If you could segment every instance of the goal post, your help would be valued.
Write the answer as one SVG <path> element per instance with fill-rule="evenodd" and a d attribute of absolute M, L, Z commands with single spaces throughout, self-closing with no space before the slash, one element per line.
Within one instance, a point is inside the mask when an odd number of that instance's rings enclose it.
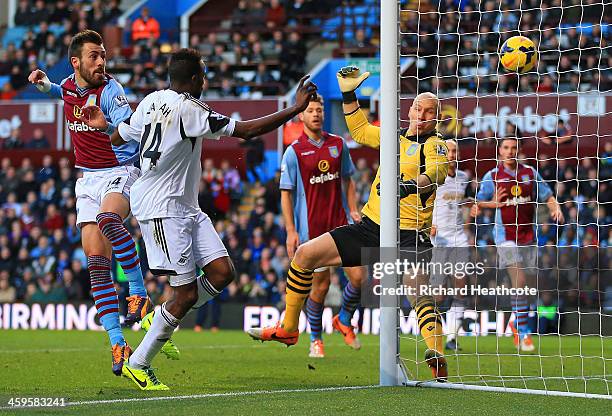
<path fill-rule="evenodd" d="M 536 346 L 532 353 L 514 348 L 510 323 L 517 319 L 510 295 L 495 295 L 494 301 L 484 301 L 473 295 L 465 309 L 465 319 L 459 333 L 459 345 L 464 342 L 464 351 L 445 351 L 449 369 L 448 383 L 433 381 L 422 355 L 424 349 L 415 314 L 401 297 L 380 296 L 380 386 L 411 386 L 606 399 L 612 399 L 612 252 L 605 244 L 612 241 L 608 219 L 611 201 L 602 201 L 612 184 L 612 164 L 606 168 L 600 158 L 612 159 L 612 78 L 610 74 L 612 26 L 604 22 L 604 10 L 612 7 L 609 2 L 573 1 L 570 5 L 541 2 L 453 2 L 467 8 L 453 12 L 446 1 L 423 1 L 381 0 L 380 44 L 381 78 L 379 116 L 381 131 L 380 158 L 380 262 L 393 262 L 399 258 L 399 130 L 407 125 L 408 106 L 419 92 L 434 92 L 441 100 L 440 130 L 446 138 L 459 139 L 459 168 L 470 172 L 478 186 L 485 172 L 500 164 L 497 147 L 503 137 L 519 136 L 519 162 L 533 167 L 561 201 L 566 216 L 564 228 L 550 220 L 548 202 L 536 200 L 533 223 L 536 241 L 525 246 L 536 258 L 534 286 L 538 293 L 529 300 L 530 333 Z M 506 39 L 519 34 L 534 40 L 539 53 L 539 65 L 528 74 L 510 75 L 500 66 L 497 52 Z M 491 232 L 495 218 L 466 220 L 474 232 L 471 249 L 475 256 L 493 250 L 493 262 L 498 262 L 504 248 L 478 235 Z M 491 286 L 499 287 L 513 280 L 508 271 L 495 263 L 487 265 Z M 387 273 L 379 281 L 382 290 L 399 287 L 402 277 Z M 548 331 L 542 332 L 538 318 L 549 315 L 555 319 Z M 582 262 L 589 256 L 597 277 L 585 273 Z M 446 336 L 449 303 L 441 308 Z M 412 58 L 412 68 L 400 68 L 400 59 Z M 580 218 L 586 208 L 594 212 L 588 221 Z M 551 236 L 548 242 L 538 238 L 546 231 Z M 569 143 L 563 143 L 563 132 L 573 137 Z M 586 306 L 583 296 L 598 298 Z M 594 246 L 597 254 L 584 253 Z M 593 159 L 596 166 L 589 165 L 584 159 Z M 549 24 L 552 15 L 557 23 Z M 577 304 L 570 305 L 572 295 Z"/>
<path fill-rule="evenodd" d="M 399 94 L 399 51 L 398 47 L 399 27 L 399 4 L 397 0 L 381 0 L 381 40 L 380 45 L 381 65 L 380 114 L 381 130 L 380 161 L 381 193 L 380 250 L 382 255 L 392 255 L 393 251 L 388 249 L 398 246 L 398 185 L 397 181 L 398 173 Z M 394 386 L 402 384 L 399 355 L 398 320 L 398 298 L 393 296 L 381 296 L 380 313 L 380 386 Z M 397 287 L 398 275 L 384 275 L 380 282 L 383 289 Z M 394 258 L 380 260 L 393 262 Z"/>

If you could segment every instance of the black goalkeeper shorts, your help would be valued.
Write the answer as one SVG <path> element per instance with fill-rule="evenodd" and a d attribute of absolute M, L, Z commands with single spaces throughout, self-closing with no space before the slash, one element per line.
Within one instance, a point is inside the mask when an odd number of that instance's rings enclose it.
<path fill-rule="evenodd" d="M 380 254 L 379 250 L 380 242 L 380 226 L 364 215 L 361 222 L 343 226 L 333 229 L 330 233 L 335 242 L 342 261 L 342 266 L 347 267 L 351 267 L 372 264 L 380 261 Z M 432 251 L 432 245 L 428 235 L 422 231 L 412 230 L 400 230 L 400 245 L 402 258 L 412 258 L 412 261 L 421 261 L 430 262 Z"/>

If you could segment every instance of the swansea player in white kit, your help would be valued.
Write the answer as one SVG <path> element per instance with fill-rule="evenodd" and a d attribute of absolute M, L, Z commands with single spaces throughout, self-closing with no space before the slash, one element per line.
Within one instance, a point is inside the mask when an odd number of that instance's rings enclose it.
<path fill-rule="evenodd" d="M 473 193 L 470 186 L 470 179 L 467 173 L 458 169 L 458 143 L 452 139 L 446 140 L 449 161 L 448 174 L 444 183 L 438 187 L 433 212 L 431 238 L 434 248 L 432 261 L 434 265 L 431 282 L 432 286 L 442 286 L 448 278 L 454 279 L 454 288 L 460 288 L 465 286 L 466 277 L 457 272 L 448 275 L 444 273 L 449 268 L 445 267 L 438 267 L 450 262 L 453 266 L 453 270 L 460 270 L 461 262 L 466 262 L 470 260 L 469 242 L 465 227 L 467 212 L 473 203 Z M 454 295 L 450 309 L 446 312 L 447 336 L 446 349 L 457 350 L 458 346 L 456 338 L 463 319 L 465 307 L 465 301 L 462 295 Z"/>
<path fill-rule="evenodd" d="M 201 158 L 203 139 L 219 139 L 222 135 L 249 139 L 276 129 L 305 109 L 316 90 L 316 86 L 303 77 L 296 93 L 296 102 L 294 106 L 258 119 L 246 121 L 237 121 L 215 112 L 206 104 L 198 99 L 202 91 L 205 67 L 200 54 L 192 49 L 182 49 L 172 55 L 169 65 L 170 89 L 150 93 L 138 106 L 133 115 L 120 125 L 111 138 L 114 144 L 132 140 L 140 143 L 141 177 L 132 185 L 131 196 L 132 212 L 139 222 L 146 246 L 149 266 L 153 274 L 169 276 L 169 282 L 173 289 L 172 299 L 161 305 L 160 313 L 155 313 L 148 332 L 123 368 L 123 375 L 131 379 L 143 390 L 168 390 L 167 386 L 158 381 L 150 366 L 153 358 L 172 334 L 186 314 L 193 308 L 197 308 L 219 294 L 235 277 L 235 270 L 226 250 L 209 217 L 199 209 L 198 192 L 202 173 Z M 86 108 L 90 125 L 103 129 L 104 121 L 98 107 Z M 197 277 L 196 265 L 205 273 Z"/>

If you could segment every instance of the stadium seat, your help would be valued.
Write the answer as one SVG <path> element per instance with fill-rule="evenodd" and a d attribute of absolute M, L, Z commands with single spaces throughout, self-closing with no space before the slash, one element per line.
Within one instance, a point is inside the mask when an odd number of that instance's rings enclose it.
<path fill-rule="evenodd" d="M 10 81 L 10 76 L 0 76 L 0 90 L 4 85 L 5 84 Z"/>
<path fill-rule="evenodd" d="M 5 48 L 12 43 L 18 48 L 21 46 L 22 41 L 29 29 L 24 26 L 16 26 L 7 30 L 3 38 L 2 44 L 4 49 Z"/>

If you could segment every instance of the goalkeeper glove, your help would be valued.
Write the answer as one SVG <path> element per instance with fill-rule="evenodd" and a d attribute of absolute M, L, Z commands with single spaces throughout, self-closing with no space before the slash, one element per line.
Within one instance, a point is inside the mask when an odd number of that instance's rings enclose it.
<path fill-rule="evenodd" d="M 403 173 L 399 182 L 399 188 L 400 200 L 410 195 L 415 194 L 418 192 L 417 188 L 417 184 L 416 180 L 412 179 L 405 181 L 403 179 Z M 376 185 L 377 191 L 377 195 L 380 196 L 380 182 Z"/>
<path fill-rule="evenodd" d="M 341 68 L 337 73 L 337 78 L 340 89 L 342 93 L 344 103 L 348 103 L 357 101 L 357 97 L 354 91 L 369 77 L 370 73 L 366 72 L 360 75 L 360 69 L 355 66 L 347 66 Z"/>

